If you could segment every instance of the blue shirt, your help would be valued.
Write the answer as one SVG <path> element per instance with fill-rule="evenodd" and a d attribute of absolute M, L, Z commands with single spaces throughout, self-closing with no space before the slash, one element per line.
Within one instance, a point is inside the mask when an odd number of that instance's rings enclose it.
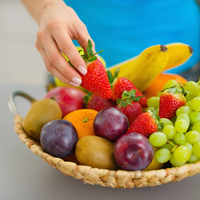
<path fill-rule="evenodd" d="M 189 44 L 193 49 L 193 55 L 187 62 L 179 67 L 169 70 L 170 73 L 180 73 L 194 66 L 200 59 L 200 9 L 195 0 L 165 0 L 167 1 L 159 0 L 104 0 L 98 1 L 84 0 L 80 1 L 70 0 L 65 0 L 66 4 L 74 9 L 87 28 L 90 35 L 95 42 L 96 50 L 97 51 L 103 50 L 102 56 L 105 60 L 108 67 L 133 57 L 141 53 L 146 48 L 153 45 L 162 44 L 164 45 L 169 43 L 178 42 Z M 75 42 L 75 46 L 79 44 Z"/>

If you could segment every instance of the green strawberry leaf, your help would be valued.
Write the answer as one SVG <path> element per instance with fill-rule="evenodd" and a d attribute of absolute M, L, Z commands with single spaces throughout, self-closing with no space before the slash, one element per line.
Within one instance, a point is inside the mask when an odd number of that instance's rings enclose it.
<path fill-rule="evenodd" d="M 88 44 L 86 49 L 87 51 L 87 56 L 88 58 L 92 56 L 93 55 L 92 44 L 91 40 L 88 40 Z"/>
<path fill-rule="evenodd" d="M 158 128 L 156 129 L 161 130 L 164 128 L 164 123 L 160 122 L 156 123 L 158 124 Z"/>
<path fill-rule="evenodd" d="M 187 94 L 191 93 L 187 91 L 186 91 L 184 87 L 182 87 L 184 86 L 180 84 L 180 88 L 183 90 L 181 92 L 186 98 Z"/>
<path fill-rule="evenodd" d="M 82 57 L 84 60 L 85 61 L 91 62 L 97 59 L 98 58 L 94 55 L 104 52 L 103 51 L 102 49 L 100 52 L 93 53 L 92 46 L 92 42 L 89 38 L 88 43 L 86 50 L 87 52 L 82 55 Z"/>
<path fill-rule="evenodd" d="M 132 104 L 130 99 L 127 99 L 126 102 L 127 104 L 132 105 Z"/>
<path fill-rule="evenodd" d="M 85 61 L 90 62 L 91 62 L 97 59 L 97 57 L 96 56 L 86 59 L 85 60 Z"/>
<path fill-rule="evenodd" d="M 117 99 L 117 102 L 116 102 L 119 107 L 121 108 L 122 106 L 125 107 L 129 104 L 129 105 L 133 105 L 132 101 L 133 102 L 134 101 L 138 102 L 143 96 L 137 96 L 135 95 L 136 91 L 137 90 L 133 90 L 127 91 L 125 90 L 122 94 L 122 95 L 121 99 Z"/>
<path fill-rule="evenodd" d="M 122 94 L 122 99 L 130 98 L 129 97 L 129 92 L 125 90 Z"/>
<path fill-rule="evenodd" d="M 107 70 L 107 73 L 108 79 L 111 85 L 114 81 L 114 78 L 111 72 L 112 71 Z"/>
<path fill-rule="evenodd" d="M 120 98 L 118 98 L 116 102 L 117 106 L 120 102 Z"/>
<path fill-rule="evenodd" d="M 93 94 L 94 93 L 89 92 L 83 97 L 84 100 L 84 104 L 86 108 L 87 106 L 87 104 Z"/>
<path fill-rule="evenodd" d="M 69 63 L 71 67 L 75 68 L 69 60 L 68 63 Z"/>
<path fill-rule="evenodd" d="M 120 68 L 117 68 L 115 72 L 114 73 L 114 77 L 117 78 L 120 70 Z"/>
<path fill-rule="evenodd" d="M 127 105 L 127 103 L 123 101 L 121 101 L 121 105 L 124 107 L 128 106 Z"/>

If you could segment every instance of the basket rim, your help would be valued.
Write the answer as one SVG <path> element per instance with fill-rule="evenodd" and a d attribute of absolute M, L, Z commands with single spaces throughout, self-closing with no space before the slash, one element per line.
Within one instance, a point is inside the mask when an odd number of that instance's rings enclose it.
<path fill-rule="evenodd" d="M 88 183 L 94 185 L 100 185 L 115 188 L 125 188 L 142 187 L 159 185 L 171 182 L 176 182 L 180 181 L 185 178 L 192 176 L 200 172 L 200 161 L 193 163 L 188 163 L 182 166 L 178 167 L 174 167 L 162 169 L 152 170 L 147 171 L 143 170 L 132 171 L 128 171 L 121 169 L 117 170 L 113 170 L 94 168 L 90 166 L 83 165 L 70 161 L 66 161 L 61 158 L 55 157 L 43 151 L 43 150 L 40 144 L 29 136 L 23 129 L 23 124 L 24 120 L 21 115 L 17 115 L 14 119 L 15 123 L 14 128 L 16 133 L 20 139 L 32 152 L 40 157 L 51 166 L 62 172 L 65 175 L 74 177 L 74 178 L 82 180 L 83 183 Z"/>

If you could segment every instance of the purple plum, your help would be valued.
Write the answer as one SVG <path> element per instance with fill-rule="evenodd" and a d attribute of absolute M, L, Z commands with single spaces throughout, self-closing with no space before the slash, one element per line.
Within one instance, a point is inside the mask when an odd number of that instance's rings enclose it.
<path fill-rule="evenodd" d="M 103 137 L 113 142 L 114 142 L 122 135 L 126 133 L 129 125 L 128 119 L 122 112 L 117 109 L 113 107 L 109 107 L 99 111 L 94 120 L 94 130 L 96 135 L 99 136 Z"/>
<path fill-rule="evenodd" d="M 122 136 L 116 141 L 114 149 L 114 155 L 115 159 L 118 164 L 122 169 L 130 171 L 141 170 L 145 169 L 151 162 L 153 158 L 154 154 L 154 151 L 152 146 L 147 138 L 141 134 L 140 133 L 132 132 L 133 133 L 126 134 Z"/>
<path fill-rule="evenodd" d="M 49 122 L 44 125 L 41 131 L 40 139 L 41 145 L 44 151 L 55 157 L 64 158 L 71 155 L 75 150 L 76 144 L 78 140 L 78 136 L 76 128 L 72 125 L 72 123 L 66 120 L 58 119 L 60 120 L 54 120 Z"/>

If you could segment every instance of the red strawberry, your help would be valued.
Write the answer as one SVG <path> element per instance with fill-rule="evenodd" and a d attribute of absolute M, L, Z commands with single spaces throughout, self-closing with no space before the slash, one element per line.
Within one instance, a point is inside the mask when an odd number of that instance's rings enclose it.
<path fill-rule="evenodd" d="M 139 102 L 143 108 L 147 107 L 147 101 L 146 97 L 142 94 L 132 82 L 126 78 L 118 78 L 119 68 L 115 71 L 114 77 L 112 74 L 108 69 L 107 72 L 109 78 L 110 84 L 111 82 L 112 94 L 111 99 L 116 102 L 118 98 L 120 98 L 122 97 L 122 93 L 126 90 L 126 91 L 135 90 L 136 90 L 136 96 L 143 96 L 139 101 Z"/>
<path fill-rule="evenodd" d="M 183 87 L 174 86 L 170 88 L 168 88 L 162 91 L 162 93 L 160 97 L 159 110 L 159 114 L 160 118 L 166 118 L 171 119 L 176 116 L 176 110 L 180 107 L 185 105 L 186 103 L 186 97 L 185 99 L 186 92 Z"/>
<path fill-rule="evenodd" d="M 122 95 L 122 98 L 117 100 L 117 104 L 116 108 L 126 115 L 129 121 L 130 126 L 134 120 L 141 114 L 143 113 L 143 111 L 142 107 L 139 103 L 140 97 L 136 97 L 135 92 L 136 94 L 136 90 L 131 90 L 128 92 L 129 91 L 124 91 Z"/>
<path fill-rule="evenodd" d="M 161 129 L 160 126 L 161 125 L 159 122 L 159 117 L 158 117 L 153 113 L 149 111 L 147 112 L 145 112 L 138 116 L 134 122 L 132 123 L 127 132 L 127 134 L 132 133 L 130 132 L 135 132 L 140 133 L 145 136 L 148 137 L 153 133 L 157 131 L 157 129 Z"/>
<path fill-rule="evenodd" d="M 88 40 L 87 52 L 82 55 L 83 58 L 87 65 L 87 74 L 85 75 L 80 74 L 82 78 L 82 81 L 81 86 L 94 94 L 95 94 L 104 98 L 110 99 L 112 93 L 111 88 L 105 68 L 101 61 L 94 55 L 98 53 L 93 53 L 91 40 Z"/>
<path fill-rule="evenodd" d="M 98 111 L 99 111 L 107 107 L 115 107 L 115 103 L 109 99 L 106 99 L 91 93 L 89 93 L 85 96 L 84 97 L 84 101 L 86 108 L 91 109 Z"/>

